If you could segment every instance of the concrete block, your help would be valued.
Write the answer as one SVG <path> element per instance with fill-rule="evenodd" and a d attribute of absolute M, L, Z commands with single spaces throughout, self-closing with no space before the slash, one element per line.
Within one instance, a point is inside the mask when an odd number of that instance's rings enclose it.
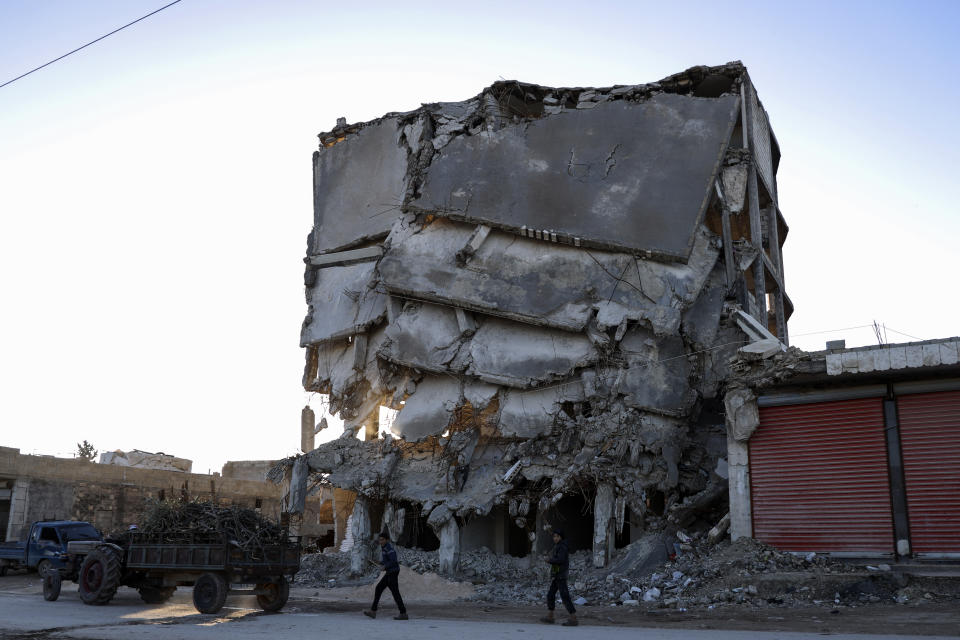
<path fill-rule="evenodd" d="M 846 351 L 841 354 L 842 358 L 841 360 L 844 373 L 855 373 L 858 371 L 859 363 L 859 354 L 855 351 Z"/>
<path fill-rule="evenodd" d="M 576 369 L 591 366 L 600 357 L 595 347 L 585 335 L 566 332 L 555 329 L 540 329 L 501 319 L 489 318 L 484 321 L 471 340 L 469 348 L 471 363 L 467 372 L 487 382 L 519 388 L 525 388 L 566 378 Z"/>
<path fill-rule="evenodd" d="M 941 364 L 946 365 L 952 365 L 957 364 L 960 359 L 960 342 L 954 341 L 942 343 L 938 345 Z"/>
<path fill-rule="evenodd" d="M 625 394 L 624 402 L 629 406 L 674 415 L 682 415 L 691 407 L 695 398 L 688 382 L 690 367 L 682 339 L 678 337 L 666 338 L 657 338 L 649 331 L 638 326 L 627 331 L 619 345 L 629 368 L 616 372 L 619 392 Z"/>
<path fill-rule="evenodd" d="M 458 380 L 444 376 L 427 376 L 418 384 L 416 393 L 409 397 L 403 407 L 398 413 L 391 428 L 392 433 L 410 442 L 420 441 L 432 435 L 440 435 L 447 429 L 454 412 L 460 401 L 460 384 Z"/>
<path fill-rule="evenodd" d="M 740 352 L 745 355 L 751 355 L 761 359 L 766 359 L 783 351 L 783 345 L 777 338 L 759 340 L 751 343 L 740 348 Z"/>
<path fill-rule="evenodd" d="M 877 371 L 885 371 L 891 368 L 890 349 L 885 347 L 873 351 L 874 357 L 874 369 Z"/>
<path fill-rule="evenodd" d="M 552 427 L 561 404 L 566 401 L 578 402 L 585 399 L 582 386 L 578 381 L 543 389 L 528 391 L 509 390 L 501 399 L 500 431 L 504 436 L 511 437 L 532 438 L 548 432 Z"/>
<path fill-rule="evenodd" d="M 696 300 L 682 315 L 682 331 L 685 337 L 698 349 L 704 349 L 713 346 L 719 326 L 719 317 L 723 310 L 724 300 L 726 294 L 725 277 L 725 271 L 722 262 L 718 261 Z"/>
<path fill-rule="evenodd" d="M 875 356 L 876 350 L 871 349 L 871 350 L 858 351 L 858 371 L 861 373 L 867 373 L 875 370 Z"/>
<path fill-rule="evenodd" d="M 842 354 L 837 353 L 826 354 L 826 359 L 827 375 L 838 375 L 843 372 L 842 359 Z"/>
<path fill-rule="evenodd" d="M 926 344 L 922 345 L 922 366 L 941 366 L 940 345 L 936 343 L 932 344 Z"/>
<path fill-rule="evenodd" d="M 400 314 L 386 327 L 386 339 L 378 355 L 392 362 L 406 366 L 433 372 L 444 373 L 458 369 L 453 362 L 460 350 L 462 343 L 460 330 L 455 312 L 452 308 L 425 303 L 407 303 Z"/>
<path fill-rule="evenodd" d="M 900 346 L 895 346 L 888 349 L 890 360 L 890 369 L 893 370 L 905 368 L 907 366 L 906 361 L 906 347 Z"/>
<path fill-rule="evenodd" d="M 301 346 L 341 339 L 366 330 L 382 321 L 386 315 L 386 295 L 369 286 L 375 279 L 375 263 L 367 262 L 346 266 L 341 266 L 322 269 L 318 272 L 316 285 L 307 291 L 311 312 L 301 332 Z"/>
<path fill-rule="evenodd" d="M 906 365 L 907 368 L 913 368 L 923 366 L 923 345 L 910 345 L 905 347 Z"/>

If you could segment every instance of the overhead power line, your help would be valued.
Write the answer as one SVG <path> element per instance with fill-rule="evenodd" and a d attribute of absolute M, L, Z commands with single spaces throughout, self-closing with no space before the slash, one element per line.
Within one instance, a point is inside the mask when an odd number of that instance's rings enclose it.
<path fill-rule="evenodd" d="M 100 37 L 77 48 L 29 71 L 26 72 L 0 85 L 0 89 L 35 72 L 69 56 L 116 33 L 164 10 L 182 1 L 183 0 L 175 0 L 168 4 L 131 22 L 120 27 Z"/>

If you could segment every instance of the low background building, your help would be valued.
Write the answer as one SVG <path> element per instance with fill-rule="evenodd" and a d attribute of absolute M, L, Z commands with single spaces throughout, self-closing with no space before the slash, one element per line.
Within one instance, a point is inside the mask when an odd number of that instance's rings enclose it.
<path fill-rule="evenodd" d="M 929 558 L 960 557 L 960 338 L 952 338 L 904 344 L 891 344 L 807 353 L 794 349 L 765 360 L 739 362 L 740 375 L 732 380 L 726 395 L 732 538 L 750 536 L 785 550 L 842 555 Z"/>
<path fill-rule="evenodd" d="M 19 449 L 0 447 L 0 533 L 6 541 L 22 539 L 32 522 L 39 520 L 68 519 L 88 521 L 104 532 L 117 531 L 141 520 L 144 507 L 148 500 L 183 499 L 211 500 L 223 505 L 235 505 L 257 510 L 271 519 L 279 519 L 282 509 L 282 489 L 265 478 L 266 471 L 275 463 L 271 461 L 249 461 L 227 462 L 221 474 L 205 475 L 167 469 L 144 468 L 119 464 L 100 464 L 73 458 L 21 454 Z M 322 487 L 308 499 L 300 531 L 307 543 L 328 546 L 334 543 L 333 489 Z M 191 461 L 164 455 L 175 461 L 184 461 L 188 469 Z M 135 457 L 127 454 L 126 458 L 131 461 Z"/>

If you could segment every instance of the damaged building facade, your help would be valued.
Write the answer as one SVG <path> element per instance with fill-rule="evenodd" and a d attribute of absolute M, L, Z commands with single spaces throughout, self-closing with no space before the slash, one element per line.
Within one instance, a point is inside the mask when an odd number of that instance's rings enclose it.
<path fill-rule="evenodd" d="M 305 279 L 308 309 L 300 338 L 306 350 L 304 390 L 329 395 L 329 410 L 344 420 L 343 435 L 287 462 L 293 510 L 311 487 L 330 485 L 356 494 L 348 536 L 363 541 L 382 525 L 405 545 L 439 550 L 442 568 L 455 571 L 460 549 L 480 546 L 519 557 L 546 547 L 550 527 L 564 527 L 574 549 L 591 549 L 594 566 L 605 566 L 614 548 L 646 534 L 725 514 L 727 496 L 727 431 L 722 408 L 730 360 L 744 347 L 758 353 L 783 350 L 792 306 L 785 292 L 781 250 L 787 228 L 777 202 L 778 145 L 746 68 L 737 62 L 717 67 L 696 67 L 654 83 L 600 88 L 552 88 L 512 81 L 497 82 L 469 101 L 433 104 L 356 125 L 340 120 L 314 153 L 314 226 L 308 238 Z M 380 429 L 381 406 L 397 411 L 389 429 Z M 363 566 L 367 545 L 354 544 L 355 565 Z"/>

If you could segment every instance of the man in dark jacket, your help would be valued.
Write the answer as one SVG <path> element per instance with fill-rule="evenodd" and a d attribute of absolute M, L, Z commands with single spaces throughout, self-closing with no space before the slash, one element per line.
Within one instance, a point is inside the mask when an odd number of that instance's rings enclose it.
<path fill-rule="evenodd" d="M 569 567 L 569 552 L 568 545 L 562 530 L 555 529 L 553 533 L 554 547 L 547 560 L 551 567 L 552 580 L 547 595 L 548 615 L 540 620 L 549 624 L 554 624 L 554 613 L 557 593 L 559 592 L 562 601 L 569 615 L 568 620 L 561 624 L 565 626 L 578 626 L 576 611 L 569 594 L 567 582 Z"/>
<path fill-rule="evenodd" d="M 395 616 L 394 620 L 408 620 L 406 609 L 399 591 L 398 578 L 400 567 L 397 553 L 389 541 L 389 533 L 385 531 L 379 534 L 378 541 L 381 548 L 381 562 L 385 571 L 385 575 L 376 585 L 373 603 L 371 608 L 362 612 L 369 617 L 375 618 L 379 602 L 384 590 L 389 589 L 399 609 L 399 615 Z"/>

